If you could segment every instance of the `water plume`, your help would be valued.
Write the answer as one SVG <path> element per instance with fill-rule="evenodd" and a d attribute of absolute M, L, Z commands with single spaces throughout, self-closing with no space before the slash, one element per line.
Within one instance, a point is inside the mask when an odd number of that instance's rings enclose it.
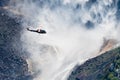
<path fill-rule="evenodd" d="M 120 29 L 117 23 L 116 15 L 117 9 L 117 4 L 116 6 L 117 1 L 111 0 L 19 0 L 21 1 L 12 0 L 10 2 L 9 9 L 11 9 L 19 13 L 24 17 L 22 25 L 23 29 L 21 33 L 21 39 L 23 47 L 28 53 L 29 57 L 29 61 L 32 63 L 28 65 L 33 68 L 31 68 L 31 73 L 32 71 L 34 76 L 35 74 L 34 80 L 67 80 L 67 78 L 74 67 L 78 64 L 80 64 L 86 61 L 86 60 L 96 56 L 99 55 L 99 52 L 104 42 L 104 39 L 113 39 L 119 41 L 118 33 Z M 27 26 L 33 29 L 37 29 L 41 24 L 43 29 L 47 30 L 47 34 L 39 34 L 30 32 L 26 30 Z"/>

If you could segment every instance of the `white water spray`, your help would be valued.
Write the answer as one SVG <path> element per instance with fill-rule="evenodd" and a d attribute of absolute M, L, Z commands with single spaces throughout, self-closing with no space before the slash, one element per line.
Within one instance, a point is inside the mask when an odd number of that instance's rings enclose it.
<path fill-rule="evenodd" d="M 29 58 L 32 64 L 32 69 L 33 73 L 36 73 L 34 80 L 66 80 L 74 66 L 82 63 L 88 59 L 97 56 L 100 49 L 103 43 L 103 39 L 105 38 L 118 40 L 118 31 L 116 28 L 116 20 L 115 16 L 116 10 L 116 6 L 112 7 L 106 7 L 112 5 L 113 1 L 114 0 L 99 0 L 91 5 L 87 5 L 87 4 L 91 4 L 89 0 L 42 0 L 37 2 L 30 0 L 23 0 L 21 1 L 17 1 L 11 2 L 11 8 L 17 11 L 24 16 L 24 20 L 23 25 L 24 29 L 21 33 L 21 38 L 24 49 L 27 51 L 30 56 Z M 39 34 L 30 32 L 25 29 L 29 26 L 30 24 L 31 28 L 36 28 L 42 25 L 43 27 L 47 32 L 47 34 Z M 15 4 L 13 7 L 13 3 Z"/>

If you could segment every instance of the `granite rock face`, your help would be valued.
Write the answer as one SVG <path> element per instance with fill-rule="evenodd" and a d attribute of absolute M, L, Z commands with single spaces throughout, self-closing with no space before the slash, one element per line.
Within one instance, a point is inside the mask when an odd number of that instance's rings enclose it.
<path fill-rule="evenodd" d="M 0 0 L 0 7 L 2 7 L 8 5 L 8 4 L 10 0 Z"/>
<path fill-rule="evenodd" d="M 23 56 L 25 53 L 21 46 L 20 37 L 20 32 L 22 29 L 20 25 L 20 22 L 17 21 L 20 21 L 16 18 L 12 18 L 8 16 L 6 11 L 0 7 L 0 80 L 31 80 L 32 78 L 29 72 L 28 71 L 28 65 L 24 57 Z M 0 2 L 1 6 L 2 5 L 4 4 Z"/>
<path fill-rule="evenodd" d="M 87 61 L 83 64 L 81 66 L 77 66 L 75 70 L 74 69 L 68 79 L 69 80 L 120 80 L 120 47 L 119 47 L 115 49 L 107 52 L 99 56 L 94 58 Z"/>

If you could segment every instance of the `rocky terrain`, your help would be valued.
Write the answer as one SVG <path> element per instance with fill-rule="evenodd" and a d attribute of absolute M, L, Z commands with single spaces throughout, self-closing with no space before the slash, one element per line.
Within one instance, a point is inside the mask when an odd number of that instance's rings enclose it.
<path fill-rule="evenodd" d="M 21 29 L 19 20 L 16 18 L 12 18 L 8 16 L 6 11 L 2 8 L 3 4 L 7 4 L 5 3 L 1 3 L 1 0 L 0 3 L 0 80 L 31 80 L 31 77 L 29 72 L 28 71 L 28 65 L 26 61 L 24 56 L 25 52 L 22 49 L 20 42 L 20 33 Z"/>
<path fill-rule="evenodd" d="M 20 39 L 20 33 L 22 29 L 20 24 L 21 22 L 20 18 L 16 17 L 12 18 L 10 16 L 9 17 L 7 12 L 3 7 L 7 6 L 7 4 L 9 0 L 0 0 L 0 80 L 32 80 L 32 77 L 29 72 L 28 65 L 26 61 L 26 53 L 22 47 Z M 68 79 L 69 80 L 120 80 L 120 47 L 114 49 L 110 51 L 108 50 L 112 49 L 112 47 L 115 43 L 116 45 L 116 41 L 112 40 L 107 40 L 103 45 L 101 48 L 100 52 L 105 54 L 103 54 L 99 56 L 94 58 L 87 61 L 83 64 L 80 66 L 81 65 L 76 66 L 74 70 L 72 72 Z"/>
<path fill-rule="evenodd" d="M 67 79 L 70 80 L 120 80 L 120 47 L 117 48 L 110 51 L 108 51 L 105 53 L 99 56 L 94 58 L 87 61 L 83 64 L 81 66 L 77 66 L 75 70 L 73 70 L 69 78 Z"/>

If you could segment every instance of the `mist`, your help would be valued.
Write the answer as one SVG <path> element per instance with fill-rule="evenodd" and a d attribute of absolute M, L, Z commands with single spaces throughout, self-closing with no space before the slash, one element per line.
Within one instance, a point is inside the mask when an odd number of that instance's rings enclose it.
<path fill-rule="evenodd" d="M 116 18 L 117 6 L 117 1 L 111 0 L 59 0 L 16 0 L 11 0 L 9 6 L 10 11 L 14 11 L 14 14 L 21 15 L 23 16 L 22 22 L 21 24 L 23 29 L 21 32 L 21 39 L 22 43 L 21 43 L 24 50 L 28 52 L 28 63 L 30 72 L 34 75 L 34 80 L 67 80 L 68 77 L 75 66 L 83 63 L 87 60 L 96 56 L 100 55 L 99 51 L 104 42 L 104 39 L 108 39 L 106 40 L 112 39 L 116 40 L 119 44 L 120 39 L 119 38 L 119 34 L 120 28 L 118 22 Z M 27 31 L 26 28 L 36 29 L 40 27 L 42 25 L 42 29 L 46 30 L 48 34 L 40 34 Z"/>

